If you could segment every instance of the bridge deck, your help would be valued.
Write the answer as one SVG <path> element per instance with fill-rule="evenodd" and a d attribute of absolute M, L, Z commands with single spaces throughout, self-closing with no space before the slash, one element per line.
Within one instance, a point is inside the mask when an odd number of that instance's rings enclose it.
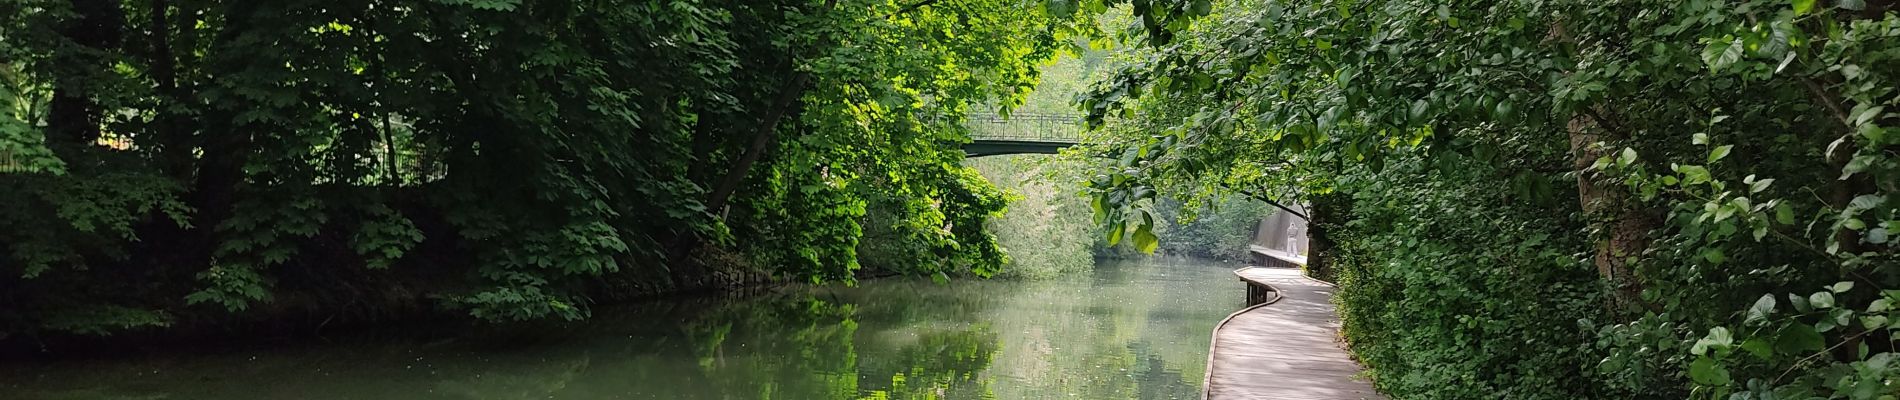
<path fill-rule="evenodd" d="M 1249 249 L 1252 253 L 1264 256 L 1278 259 L 1282 261 L 1303 266 L 1307 264 L 1307 257 L 1285 251 L 1258 245 L 1249 245 Z"/>
<path fill-rule="evenodd" d="M 1335 340 L 1339 327 L 1338 318 L 1330 299 L 1333 287 L 1329 284 L 1304 277 L 1298 269 L 1266 268 L 1246 268 L 1234 272 L 1244 280 L 1273 287 L 1278 291 L 1278 300 L 1237 313 L 1217 327 L 1210 355 L 1206 395 L 1208 399 L 1273 399 L 1308 400 L 1383 399 L 1368 383 L 1355 377 L 1362 369 Z"/>
<path fill-rule="evenodd" d="M 965 125 L 970 128 L 971 142 L 964 145 L 965 154 L 971 158 L 995 155 L 1018 154 L 1057 154 L 1059 150 L 1077 144 L 1084 135 L 1081 115 L 1018 113 L 1009 116 L 994 114 L 973 114 L 966 116 Z"/>
<path fill-rule="evenodd" d="M 1061 149 L 1075 145 L 1075 142 L 1066 142 L 1015 140 L 977 139 L 963 146 L 967 157 L 972 158 L 995 155 L 1018 154 L 1058 154 Z"/>

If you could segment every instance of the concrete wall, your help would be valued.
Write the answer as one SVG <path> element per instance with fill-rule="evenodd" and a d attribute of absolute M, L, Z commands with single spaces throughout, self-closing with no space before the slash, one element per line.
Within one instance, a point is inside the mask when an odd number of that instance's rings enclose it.
<path fill-rule="evenodd" d="M 1255 229 L 1253 245 L 1306 257 L 1308 248 L 1307 227 L 1307 221 L 1289 213 L 1277 209 L 1263 219 Z M 1290 207 L 1303 213 L 1307 212 L 1304 208 L 1296 205 Z"/>

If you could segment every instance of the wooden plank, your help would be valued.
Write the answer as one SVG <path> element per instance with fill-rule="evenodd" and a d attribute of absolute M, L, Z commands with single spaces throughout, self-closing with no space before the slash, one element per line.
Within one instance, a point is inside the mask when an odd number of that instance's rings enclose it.
<path fill-rule="evenodd" d="M 1339 325 L 1336 312 L 1330 300 L 1334 288 L 1330 284 L 1305 278 L 1298 269 L 1246 268 L 1235 273 L 1250 284 L 1270 287 L 1278 291 L 1278 301 L 1237 313 L 1224 321 L 1216 330 L 1208 368 L 1206 398 L 1218 400 L 1241 399 L 1341 400 L 1360 399 L 1385 399 L 1369 383 L 1358 377 L 1362 369 L 1336 341 Z"/>

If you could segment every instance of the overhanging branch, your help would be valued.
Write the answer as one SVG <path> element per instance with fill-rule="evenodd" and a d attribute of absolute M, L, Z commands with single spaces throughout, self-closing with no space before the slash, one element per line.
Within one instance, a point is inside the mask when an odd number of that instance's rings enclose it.
<path fill-rule="evenodd" d="M 908 13 L 916 10 L 922 7 L 936 3 L 939 0 L 923 0 L 919 2 L 902 8 L 889 15 L 892 17 Z"/>
<path fill-rule="evenodd" d="M 1310 217 L 1303 213 L 1290 208 L 1272 199 L 1249 190 L 1235 187 L 1225 183 L 1220 183 L 1222 187 L 1242 194 L 1254 199 L 1267 203 L 1288 213 L 1310 222 Z"/>

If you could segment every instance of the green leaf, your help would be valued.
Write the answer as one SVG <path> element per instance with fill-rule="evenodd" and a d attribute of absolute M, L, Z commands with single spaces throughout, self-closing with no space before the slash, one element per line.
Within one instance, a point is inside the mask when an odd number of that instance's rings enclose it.
<path fill-rule="evenodd" d="M 1198 16 L 1203 16 L 1207 15 L 1211 12 L 1212 6 L 1210 0 L 1195 0 L 1191 3 L 1190 14 Z"/>
<path fill-rule="evenodd" d="M 1749 183 L 1751 194 L 1758 193 L 1767 189 L 1776 179 L 1765 179 L 1759 180 Z"/>
<path fill-rule="evenodd" d="M 1785 203 L 1778 203 L 1775 207 L 1775 217 L 1776 221 L 1784 225 L 1792 225 L 1795 221 L 1794 214 L 1790 206 Z"/>
<path fill-rule="evenodd" d="M 1870 316 L 1865 316 L 1861 318 L 1863 328 L 1871 330 L 1876 329 L 1883 329 L 1890 322 L 1887 316 L 1881 315 L 1874 315 Z"/>
<path fill-rule="evenodd" d="M 1829 287 L 1829 290 L 1835 293 L 1843 293 L 1848 291 L 1852 289 L 1856 284 L 1852 281 L 1842 281 L 1834 284 Z"/>
<path fill-rule="evenodd" d="M 1884 144 L 1888 133 L 1889 129 L 1880 127 L 1876 124 L 1861 125 L 1858 129 L 1858 133 L 1867 139 L 1869 143 L 1876 144 Z"/>
<path fill-rule="evenodd" d="M 1733 145 L 1723 145 L 1712 149 L 1708 156 L 1707 160 L 1709 163 L 1713 163 L 1726 157 L 1732 149 Z"/>
<path fill-rule="evenodd" d="M 1331 130 L 1345 111 L 1343 106 L 1335 105 L 1323 112 L 1317 117 L 1316 122 L 1317 128 L 1323 131 Z"/>
<path fill-rule="evenodd" d="M 1137 229 L 1133 236 L 1134 242 L 1138 250 L 1146 254 L 1153 254 L 1158 248 L 1158 239 L 1157 235 L 1153 233 L 1151 226 L 1145 226 Z"/>
<path fill-rule="evenodd" d="M 1708 182 L 1712 179 L 1709 172 L 1705 167 L 1694 165 L 1684 165 L 1678 167 L 1678 172 L 1683 173 L 1683 185 L 1689 185 Z"/>
<path fill-rule="evenodd" d="M 1720 348 L 1725 348 L 1733 343 L 1731 334 L 1725 327 L 1715 327 L 1710 329 L 1709 333 L 1704 337 L 1697 340 L 1691 348 L 1691 353 L 1697 355 L 1704 355 L 1711 347 Z"/>
<path fill-rule="evenodd" d="M 1866 4 L 1864 0 L 1837 0 L 1836 5 L 1838 7 L 1844 9 L 1856 11 L 1861 11 L 1866 8 Z"/>
<path fill-rule="evenodd" d="M 1781 328 L 1776 334 L 1775 350 L 1779 353 L 1786 355 L 1802 355 L 1811 352 L 1823 350 L 1825 346 L 1825 340 L 1817 330 L 1812 326 L 1800 323 L 1790 323 Z"/>
<path fill-rule="evenodd" d="M 1699 384 L 1707 386 L 1726 386 L 1731 382 L 1729 373 L 1726 368 L 1720 365 L 1714 360 L 1708 357 L 1700 357 L 1695 361 L 1691 363 L 1690 370 L 1690 375 L 1693 381 Z"/>
<path fill-rule="evenodd" d="M 1722 249 L 1714 247 L 1710 247 L 1703 250 L 1702 255 L 1708 262 L 1715 264 L 1721 264 L 1726 260 L 1725 255 Z"/>
<path fill-rule="evenodd" d="M 1741 59 L 1746 46 L 1742 42 L 1741 38 L 1736 39 L 1711 41 L 1701 53 L 1702 60 L 1713 70 L 1718 71 L 1733 64 Z"/>
<path fill-rule="evenodd" d="M 1692 144 L 1701 145 L 1705 145 L 1709 143 L 1709 136 L 1704 133 L 1695 133 L 1692 137 Z"/>
<path fill-rule="evenodd" d="M 1792 8 L 1796 15 L 1803 15 L 1809 13 L 1812 9 L 1815 3 L 1815 0 L 1792 0 L 1791 3 Z"/>
<path fill-rule="evenodd" d="M 1834 298 L 1831 292 L 1816 292 L 1809 296 L 1809 302 L 1811 306 L 1817 309 L 1825 309 L 1833 307 L 1834 303 Z"/>
<path fill-rule="evenodd" d="M 1743 350 L 1758 357 L 1767 358 L 1773 356 L 1773 348 L 1767 340 L 1760 338 L 1752 338 L 1743 342 L 1740 346 Z"/>
<path fill-rule="evenodd" d="M 1873 167 L 1873 161 L 1879 161 L 1875 155 L 1854 155 L 1854 159 L 1847 160 L 1847 167 L 1841 167 L 1841 178 L 1848 178 L 1863 171 L 1868 171 L 1868 167 Z"/>
<path fill-rule="evenodd" d="M 1045 8 L 1047 12 L 1053 15 L 1069 15 L 1074 13 L 1077 9 L 1077 4 L 1069 0 L 1051 0 L 1044 3 Z"/>
<path fill-rule="evenodd" d="M 1636 161 L 1638 155 L 1633 148 L 1628 148 L 1626 147 L 1620 152 L 1617 161 L 1619 167 L 1627 167 Z"/>
<path fill-rule="evenodd" d="M 1775 311 L 1776 305 L 1776 301 L 1772 294 L 1764 294 L 1746 311 L 1745 318 L 1745 323 L 1753 324 L 1763 322 Z"/>
<path fill-rule="evenodd" d="M 1879 106 L 1861 108 L 1852 118 L 1854 121 L 1854 125 L 1865 125 L 1879 116 L 1884 111 L 1884 107 Z"/>

